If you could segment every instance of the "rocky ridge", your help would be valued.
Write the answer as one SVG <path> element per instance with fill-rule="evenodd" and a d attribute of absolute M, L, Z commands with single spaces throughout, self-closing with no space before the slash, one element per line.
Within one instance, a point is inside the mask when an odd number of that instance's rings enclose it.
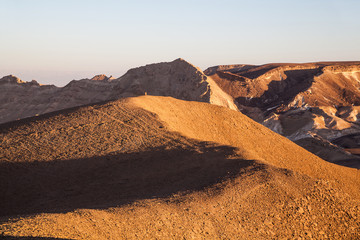
<path fill-rule="evenodd" d="M 200 69 L 182 59 L 177 59 L 172 62 L 152 64 L 145 66 L 129 70 L 126 74 L 121 77 L 116 79 L 102 75 L 98 75 L 90 79 L 74 80 L 62 88 L 51 85 L 40 85 L 35 81 L 29 82 L 25 82 L 14 76 L 7 76 L 0 79 L 0 123 L 2 123 L 55 111 L 68 108 L 127 97 L 143 95 L 171 96 L 183 100 L 206 102 L 217 105 L 225 106 L 231 109 L 237 110 L 234 100 L 229 95 L 222 91 L 212 79 L 204 74 Z"/>

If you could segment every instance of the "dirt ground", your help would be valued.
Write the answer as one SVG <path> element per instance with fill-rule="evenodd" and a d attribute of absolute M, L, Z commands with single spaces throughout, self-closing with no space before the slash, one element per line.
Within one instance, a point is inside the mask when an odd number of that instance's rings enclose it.
<path fill-rule="evenodd" d="M 258 124 L 238 112 L 204 103 L 182 101 L 167 97 L 145 96 L 66 110 L 6 124 L 0 125 L 0 236 L 6 239 L 88 239 L 360 239 L 360 175 L 358 170 L 339 166 L 326 162 L 288 140 Z"/>

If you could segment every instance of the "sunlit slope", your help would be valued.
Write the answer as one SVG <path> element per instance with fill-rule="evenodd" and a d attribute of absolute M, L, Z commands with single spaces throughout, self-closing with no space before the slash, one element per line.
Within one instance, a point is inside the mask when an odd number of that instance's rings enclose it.
<path fill-rule="evenodd" d="M 331 164 L 326 162 L 293 143 L 289 140 L 271 131 L 265 127 L 255 122 L 239 112 L 232 111 L 224 108 L 196 102 L 177 101 L 171 98 L 162 98 L 146 96 L 129 100 L 140 107 L 155 113 L 167 124 L 170 130 L 176 131 L 185 136 L 205 141 L 212 141 L 237 147 L 241 156 L 247 159 L 252 159 L 261 160 L 267 163 L 278 167 L 290 169 L 317 178 L 322 178 L 335 180 L 345 188 L 350 190 L 354 195 L 359 196 L 360 182 L 360 176 L 359 171 Z"/>

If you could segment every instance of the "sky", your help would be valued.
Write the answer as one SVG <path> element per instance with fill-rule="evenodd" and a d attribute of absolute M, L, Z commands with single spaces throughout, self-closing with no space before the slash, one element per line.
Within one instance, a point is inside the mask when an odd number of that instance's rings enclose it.
<path fill-rule="evenodd" d="M 97 74 L 107 74 L 117 78 L 124 74 L 128 69 L 156 62 L 167 62 L 181 57 L 204 70 L 208 67 L 221 64 L 262 64 L 274 62 L 354 61 L 360 59 L 360 0 L 354 0 L 221 0 L 183 0 L 179 1 L 147 0 L 116 1 L 105 0 L 0 0 L 0 77 L 12 74 L 27 82 L 34 79 L 43 84 L 54 84 L 61 87 L 73 79 L 90 78 Z"/>

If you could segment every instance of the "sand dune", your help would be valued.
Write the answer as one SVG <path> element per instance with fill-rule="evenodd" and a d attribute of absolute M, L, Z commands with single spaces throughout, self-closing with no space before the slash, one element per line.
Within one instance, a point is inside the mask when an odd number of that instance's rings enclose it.
<path fill-rule="evenodd" d="M 203 103 L 177 100 L 169 97 L 142 96 L 71 109 L 0 125 L 1 141 L 0 195 L 1 233 L 6 236 L 26 236 L 71 239 L 186 239 L 190 238 L 223 239 L 315 238 L 354 239 L 359 237 L 360 225 L 358 220 L 360 216 L 359 199 L 360 176 L 358 170 L 339 166 L 326 162 L 238 112 L 226 108 Z"/>

